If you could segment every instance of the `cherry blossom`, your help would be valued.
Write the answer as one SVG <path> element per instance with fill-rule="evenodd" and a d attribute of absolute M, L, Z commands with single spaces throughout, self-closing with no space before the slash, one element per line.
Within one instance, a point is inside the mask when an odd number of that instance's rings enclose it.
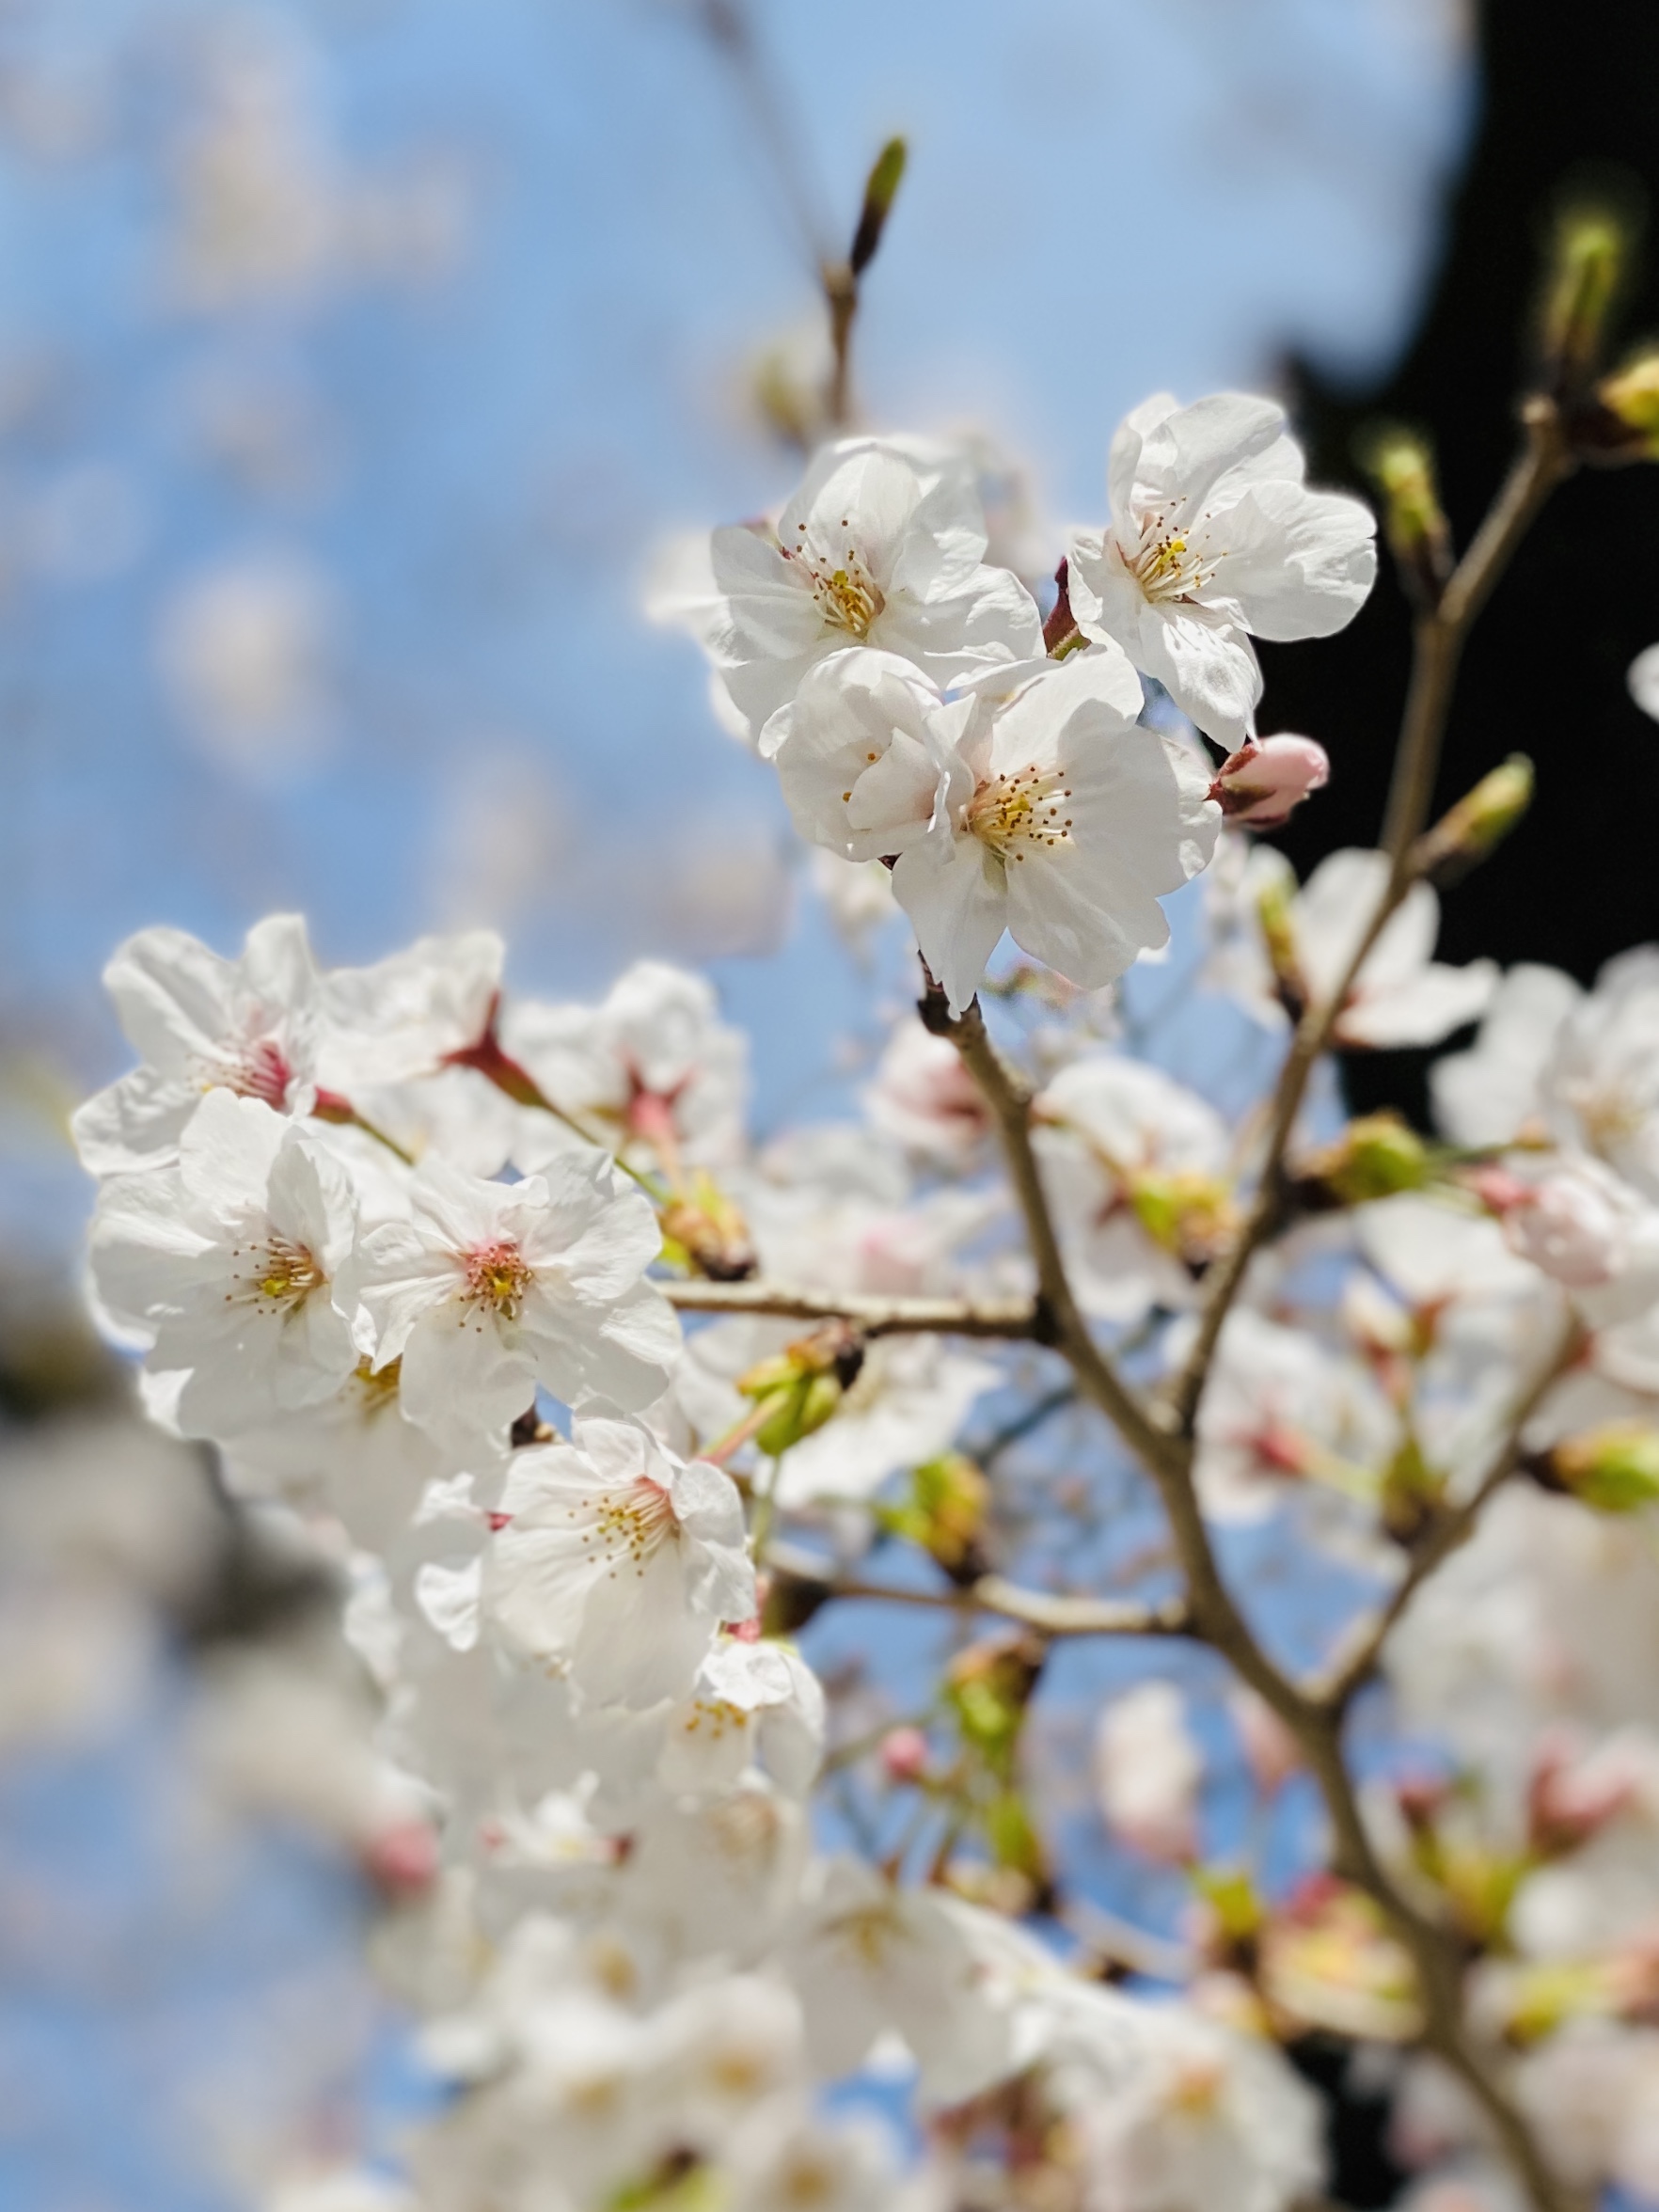
<path fill-rule="evenodd" d="M 504 1011 L 499 1036 L 506 1051 L 525 1066 L 554 1105 L 640 1165 L 723 1167 L 742 1156 L 747 1082 L 747 1040 L 719 1019 L 716 996 L 706 980 L 659 961 L 640 961 L 624 972 L 599 1007 L 543 1005 L 515 1000 Z M 542 1117 L 543 1151 L 577 1141 L 552 1117 Z M 520 1144 L 519 1164 L 540 1164 Z"/>
<path fill-rule="evenodd" d="M 1487 959 L 1456 969 L 1431 959 L 1439 926 L 1439 901 L 1431 886 L 1420 882 L 1412 888 L 1367 954 L 1336 1025 L 1337 1038 L 1351 1045 L 1388 1048 L 1437 1042 L 1453 1029 L 1480 1018 L 1497 984 L 1497 969 Z M 1369 923 L 1387 879 L 1387 861 L 1380 852 L 1345 849 L 1327 856 L 1298 893 L 1288 910 L 1297 964 L 1308 991 L 1324 996 L 1337 986 Z"/>
<path fill-rule="evenodd" d="M 1070 604 L 1079 625 L 1090 639 L 1115 640 L 1143 673 L 1157 679 L 1199 728 L 1233 751 L 1244 743 L 1263 686 L 1250 636 L 1283 641 L 1329 635 L 1344 627 L 1363 605 L 1375 577 L 1374 521 L 1367 509 L 1347 496 L 1307 490 L 1302 451 L 1286 432 L 1284 411 L 1271 401 L 1220 393 L 1184 408 L 1161 393 L 1134 409 L 1114 435 L 1108 466 L 1112 520 L 1103 531 L 1078 531 L 1068 549 Z"/>
<path fill-rule="evenodd" d="M 596 1702 L 641 1705 L 687 1694 L 721 1622 L 746 1620 L 755 1610 L 754 1576 L 746 1556 L 741 1500 L 729 1476 L 705 1462 L 681 1462 L 638 1424 L 592 1418 L 577 1424 L 572 1444 L 535 1447 L 515 1455 L 484 1579 L 487 1614 L 523 1650 L 567 1664 L 581 1694 Z"/>
<path fill-rule="evenodd" d="M 128 940 L 112 957 L 103 978 L 128 1038 L 144 1063 L 76 1110 L 71 1126 L 84 1165 L 94 1174 L 106 1175 L 164 1165 L 177 1158 L 181 1139 L 203 1097 L 216 1088 L 259 1100 L 278 1113 L 307 1114 L 315 1101 L 321 1021 L 321 983 L 301 917 L 278 915 L 255 924 L 238 959 L 227 961 L 182 930 L 152 927 Z"/>
<path fill-rule="evenodd" d="M 145 1349 L 151 1370 L 177 1378 L 173 1414 L 184 1433 L 230 1438 L 334 1396 L 356 1361 L 340 1277 L 352 1249 L 356 1216 L 349 1180 L 334 1160 L 264 1102 L 217 1087 L 203 1098 L 181 1139 L 175 1166 L 109 1178 L 102 1191 L 91 1236 L 91 1274 L 103 1314 Z"/>
<path fill-rule="evenodd" d="M 740 719 L 756 739 L 771 715 L 794 697 L 809 669 L 823 656 L 852 644 L 903 656 L 940 686 L 996 673 L 1042 656 L 1041 622 L 1034 600 L 1010 572 L 986 565 L 987 530 L 970 468 L 954 454 L 864 437 L 823 448 L 773 527 L 763 524 L 720 529 L 713 534 L 707 584 L 659 592 L 653 610 L 662 619 L 684 622 L 703 642 Z"/>
<path fill-rule="evenodd" d="M 645 1403 L 660 1391 L 678 1346 L 678 1323 L 658 1292 L 642 1279 L 660 1243 L 655 1217 L 643 1196 L 623 1187 L 602 1154 L 554 1158 L 544 1172 L 513 1184 L 483 1183 L 434 1158 L 423 1162 L 409 1183 L 410 1219 L 380 1224 L 362 1235 L 342 1280 L 341 1295 L 352 1300 L 375 1372 L 400 1359 L 402 1405 L 411 1421 L 464 1447 L 481 1430 L 500 1430 L 531 1405 L 538 1382 L 570 1403 L 595 1393 L 626 1409 Z"/>
<path fill-rule="evenodd" d="M 1036 1100 L 1037 1146 L 1081 1300 L 1099 1319 L 1121 1322 L 1137 1319 L 1155 1304 L 1177 1309 L 1193 1301 L 1196 1275 L 1229 1229 L 1229 1144 L 1225 1123 L 1207 1102 L 1149 1066 L 1116 1053 L 1084 1053 L 1060 1071 Z"/>

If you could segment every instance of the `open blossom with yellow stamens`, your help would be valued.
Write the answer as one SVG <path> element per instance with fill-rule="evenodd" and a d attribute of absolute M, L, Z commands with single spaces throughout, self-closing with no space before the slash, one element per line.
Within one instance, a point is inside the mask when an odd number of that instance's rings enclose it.
<path fill-rule="evenodd" d="M 980 701 L 956 743 L 936 830 L 900 854 L 893 872 L 894 893 L 912 921 L 924 957 L 957 1012 L 972 999 L 1004 928 L 1024 951 L 1086 989 L 1115 981 L 1143 951 L 1167 942 L 1168 926 L 1158 902 L 1203 868 L 1212 852 L 1221 818 L 1203 765 L 1177 742 L 1139 725 L 1141 685 L 1122 653 L 1113 646 L 1081 654 L 1043 671 L 994 711 Z"/>
<path fill-rule="evenodd" d="M 207 1094 L 182 1135 L 177 1164 L 105 1181 L 92 1234 L 92 1279 L 104 1314 L 147 1351 L 150 1375 L 166 1378 L 174 1416 L 187 1434 L 235 1438 L 333 1396 L 350 1373 L 356 1354 L 333 1281 L 351 1252 L 356 1201 L 340 1164 L 292 1121 L 261 1101 L 219 1086 Z"/>
<path fill-rule="evenodd" d="M 705 1462 L 682 1462 L 639 1424 L 598 1418 L 577 1423 L 571 1443 L 527 1448 L 515 1454 L 485 1570 L 485 1612 L 514 1648 L 569 1667 L 575 1687 L 592 1704 L 640 1707 L 687 1694 L 722 1622 L 749 1619 L 756 1605 L 753 1572 L 747 1556 L 742 1502 L 732 1477 Z"/>
<path fill-rule="evenodd" d="M 893 892 L 914 924 L 924 957 L 958 1012 L 972 996 L 1004 928 L 1025 951 L 1087 988 L 1115 980 L 1142 950 L 1168 940 L 1158 895 L 1176 890 L 1209 861 L 1220 822 L 1206 769 L 1189 750 L 1140 724 L 1141 683 L 1118 648 L 1105 647 L 1046 665 L 997 708 L 976 694 L 946 701 L 918 672 L 892 656 L 847 650 L 820 664 L 768 729 L 785 798 L 801 833 L 849 859 L 893 859 Z"/>
<path fill-rule="evenodd" d="M 972 470 L 963 455 L 916 442 L 861 438 L 839 441 L 819 451 L 776 524 L 723 528 L 713 533 L 706 572 L 655 594 L 652 613 L 689 627 L 706 649 L 737 719 L 754 741 L 773 714 L 793 700 L 809 670 L 832 652 L 859 645 L 900 656 L 943 687 L 1042 657 L 1041 620 L 1035 600 L 1012 573 L 986 563 L 987 529 Z"/>
<path fill-rule="evenodd" d="M 1305 488 L 1302 451 L 1285 431 L 1285 412 L 1271 401 L 1220 393 L 1183 409 L 1162 393 L 1133 411 L 1113 437 L 1109 467 L 1112 522 L 1102 530 L 1078 532 L 1068 550 L 1068 592 L 1073 616 L 1085 637 L 1120 643 L 1137 668 L 1160 682 L 1200 729 L 1233 751 L 1244 743 L 1263 683 L 1250 637 L 1284 641 L 1328 635 L 1345 626 L 1367 596 L 1376 573 L 1373 516 L 1357 499 Z"/>
<path fill-rule="evenodd" d="M 641 1406 L 659 1393 L 679 1346 L 678 1323 L 659 1292 L 642 1278 L 660 1247 L 657 1224 L 646 1199 L 621 1185 L 608 1160 L 598 1152 L 552 1158 L 544 1172 L 510 1185 L 482 1181 L 433 1156 L 409 1181 L 410 1219 L 372 1227 L 360 1240 L 341 1286 L 355 1308 L 360 1343 L 378 1367 L 401 1357 L 402 1405 L 410 1420 L 463 1451 L 490 1430 L 501 1432 L 532 1404 L 539 1382 L 569 1403 L 598 1395 L 622 1407 Z"/>

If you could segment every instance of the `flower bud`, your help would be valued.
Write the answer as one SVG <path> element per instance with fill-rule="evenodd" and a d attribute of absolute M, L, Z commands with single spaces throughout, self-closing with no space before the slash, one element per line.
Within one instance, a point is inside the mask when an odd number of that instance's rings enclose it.
<path fill-rule="evenodd" d="M 1323 749 L 1312 739 L 1288 734 L 1249 741 L 1227 758 L 1212 782 L 1210 796 L 1219 801 L 1224 814 L 1241 826 L 1263 830 L 1281 826 L 1299 803 L 1329 782 L 1329 760 Z"/>
<path fill-rule="evenodd" d="M 1598 381 L 1588 405 L 1572 418 L 1573 447 L 1588 460 L 1606 464 L 1659 458 L 1659 349 L 1649 349 L 1637 356 L 1618 371 Z"/>
<path fill-rule="evenodd" d="M 1398 425 L 1376 427 L 1361 447 L 1361 462 L 1382 496 L 1384 533 L 1410 597 L 1421 607 L 1436 608 L 1454 566 L 1449 528 L 1440 503 L 1431 450 L 1417 434 Z"/>
<path fill-rule="evenodd" d="M 1493 851 L 1513 830 L 1531 804 L 1535 784 L 1534 767 L 1528 756 L 1514 754 L 1478 782 L 1421 840 L 1414 854 L 1422 872 L 1443 882 L 1454 879 Z"/>
<path fill-rule="evenodd" d="M 1629 244 L 1625 225 L 1611 208 L 1582 205 L 1566 210 L 1557 222 L 1544 293 L 1540 336 L 1541 363 L 1547 387 L 1558 396 L 1577 388 L 1595 366 L 1624 272 Z"/>
<path fill-rule="evenodd" d="M 1304 1171 L 1304 1182 L 1323 1187 L 1338 1206 L 1358 1206 L 1408 1191 L 1421 1189 L 1430 1179 L 1431 1161 L 1429 1146 L 1396 1113 L 1385 1110 L 1352 1120 L 1335 1144 L 1314 1157 Z"/>
<path fill-rule="evenodd" d="M 922 1778 L 929 1764 L 930 1749 L 927 1739 L 923 1730 L 912 1725 L 893 1729 L 881 1740 L 878 1753 L 882 1769 L 889 1779 L 896 1783 L 913 1783 Z"/>
<path fill-rule="evenodd" d="M 1263 883 L 1256 896 L 1256 912 L 1264 945 L 1280 997 L 1293 1019 L 1298 1018 L 1308 998 L 1308 989 L 1301 970 L 1292 918 L 1292 906 L 1297 886 L 1288 868 L 1284 875 Z"/>
<path fill-rule="evenodd" d="M 662 1208 L 659 1219 L 664 1240 L 664 1257 L 681 1262 L 702 1277 L 717 1281 L 742 1281 L 756 1272 L 757 1258 L 743 1214 L 701 1170 L 694 1178 L 689 1192 Z"/>
<path fill-rule="evenodd" d="M 848 266 L 854 278 L 861 275 L 876 255 L 907 165 L 907 141 L 900 135 L 887 142 L 869 172 L 858 225 L 848 257 Z"/>
<path fill-rule="evenodd" d="M 990 1486 L 982 1469 L 963 1453 L 952 1452 L 914 1468 L 908 1494 L 900 1504 L 877 1509 L 880 1524 L 892 1533 L 913 1542 L 929 1554 L 955 1579 L 972 1582 L 985 1568 L 980 1543 L 990 1501 Z"/>
<path fill-rule="evenodd" d="M 737 1391 L 766 1412 L 766 1418 L 753 1433 L 758 1449 L 774 1458 L 822 1426 L 834 1414 L 863 1365 L 864 1341 L 850 1325 L 837 1321 L 788 1346 L 780 1353 L 758 1364 L 736 1381 Z"/>
<path fill-rule="evenodd" d="M 1221 1178 L 1192 1172 L 1161 1175 L 1148 1172 L 1131 1175 L 1127 1185 L 1130 1202 L 1140 1224 L 1158 1244 L 1192 1268 L 1202 1269 L 1229 1241 L 1236 1228 L 1237 1211 L 1230 1185 Z"/>
<path fill-rule="evenodd" d="M 1547 1736 L 1539 1746 L 1527 1789 L 1528 1847 L 1540 1857 L 1555 1857 L 1575 1851 L 1633 1804 L 1641 1787 L 1642 1769 L 1617 1738 L 1588 1755 L 1570 1737 L 1558 1733 Z"/>
<path fill-rule="evenodd" d="M 1548 1472 L 1571 1493 L 1594 1510 L 1613 1515 L 1635 1511 L 1659 1501 L 1659 1431 L 1634 1420 L 1604 1423 L 1557 1444 L 1547 1457 Z"/>

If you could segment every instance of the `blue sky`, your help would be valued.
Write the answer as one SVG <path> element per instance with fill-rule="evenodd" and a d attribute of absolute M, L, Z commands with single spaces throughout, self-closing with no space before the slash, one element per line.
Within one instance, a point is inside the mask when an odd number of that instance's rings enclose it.
<path fill-rule="evenodd" d="M 794 463 L 759 430 L 746 393 L 760 353 L 817 325 L 811 265 L 743 103 L 683 0 L 295 0 L 271 7 L 96 0 L 19 13 L 9 30 L 10 129 L 0 137 L 0 521 L 11 519 L 0 607 L 0 1015 L 8 1045 L 43 1045 L 71 1088 L 115 1071 L 123 1051 L 98 1001 L 96 972 L 122 934 L 166 919 L 229 948 L 262 910 L 303 906 L 325 957 L 372 957 L 426 927 L 499 922 L 524 986 L 592 991 L 642 950 L 711 958 L 736 1013 L 757 1024 L 762 1105 L 796 1092 L 832 1035 L 861 1019 L 858 986 L 811 910 L 782 911 L 779 888 L 796 861 L 769 777 L 711 725 L 692 649 L 640 624 L 639 576 L 664 528 L 750 514 L 787 491 Z M 909 134 L 912 167 L 866 297 L 858 375 L 869 419 L 892 427 L 980 426 L 1024 467 L 1047 535 L 1100 507 L 1103 446 L 1117 416 L 1150 389 L 1261 382 L 1288 341 L 1359 371 L 1387 356 L 1425 276 L 1434 198 L 1472 106 L 1446 0 L 1056 0 L 1038 13 L 969 0 L 899 0 L 882 11 L 772 3 L 758 10 L 798 168 L 833 234 L 848 230 L 865 166 L 890 131 Z M 187 162 L 230 52 L 254 58 L 306 175 L 439 233 L 434 269 L 374 266 L 205 303 L 178 279 Z M 317 698 L 304 726 L 229 751 L 197 726 L 163 663 L 180 600 L 227 569 L 297 577 L 317 608 Z M 67 1250 L 79 1209 L 73 1177 L 14 1115 L 7 1122 L 0 1218 L 30 1244 Z M 237 434 L 272 446 L 261 466 L 233 453 Z"/>

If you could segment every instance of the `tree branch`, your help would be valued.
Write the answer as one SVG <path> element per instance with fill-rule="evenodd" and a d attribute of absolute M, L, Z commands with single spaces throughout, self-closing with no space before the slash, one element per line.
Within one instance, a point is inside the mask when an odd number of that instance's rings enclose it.
<path fill-rule="evenodd" d="M 720 1282 L 693 1279 L 662 1282 L 658 1285 L 672 1304 L 681 1311 L 767 1317 L 811 1321 L 847 1321 L 867 1337 L 909 1334 L 934 1334 L 1028 1341 L 1040 1335 L 1039 1310 L 1029 1301 L 978 1302 L 941 1298 L 893 1298 L 817 1292 L 763 1281 Z"/>
<path fill-rule="evenodd" d="M 1190 1436 L 1219 1336 L 1255 1254 L 1271 1234 L 1283 1206 L 1285 1156 L 1315 1064 L 1326 1047 L 1366 959 L 1417 877 L 1413 848 L 1427 823 L 1456 675 L 1467 632 L 1544 500 L 1573 466 L 1556 408 L 1541 397 L 1527 403 L 1525 444 L 1485 521 L 1450 579 L 1437 608 L 1419 618 L 1414 633 L 1413 668 L 1384 824 L 1383 844 L 1392 866 L 1383 895 L 1334 991 L 1304 1012 L 1282 1068 L 1272 1105 L 1259 1190 L 1238 1237 L 1213 1269 L 1191 1354 L 1169 1399 L 1179 1432 Z"/>
<path fill-rule="evenodd" d="M 1525 1430 L 1549 1389 L 1576 1360 L 1584 1343 L 1583 1330 L 1572 1320 L 1564 1331 L 1556 1351 L 1515 1404 L 1493 1463 L 1470 1495 L 1434 1522 L 1414 1553 L 1402 1577 L 1379 1612 L 1363 1628 L 1357 1647 L 1342 1657 L 1312 1692 L 1318 1701 L 1341 1714 L 1377 1667 L 1388 1638 L 1422 1585 L 1472 1536 L 1489 1501 L 1514 1473 Z"/>
<path fill-rule="evenodd" d="M 1064 1352 L 1084 1395 L 1100 1408 L 1131 1448 L 1147 1465 L 1184 1466 L 1186 1455 L 1177 1440 L 1159 1426 L 1094 1341 L 1071 1290 L 1031 1137 L 1029 1086 L 1006 1065 L 989 1038 L 977 1000 L 959 1017 L 951 1017 L 944 995 L 930 976 L 919 1009 L 925 1027 L 953 1040 L 995 1120 L 1036 1272 L 1038 1290 L 1033 1336 Z"/>
<path fill-rule="evenodd" d="M 771 1566 L 794 1581 L 822 1589 L 826 1598 L 882 1602 L 949 1611 L 963 1616 L 976 1612 L 995 1614 L 1053 1638 L 1105 1635 L 1136 1636 L 1177 1636 L 1191 1633 L 1186 1607 L 1175 1600 L 1149 1604 L 1047 1592 L 1024 1588 L 997 1575 L 987 1575 L 956 1591 L 917 1589 L 841 1575 L 808 1552 L 790 1544 L 773 1543 L 768 1554 Z"/>
<path fill-rule="evenodd" d="M 956 1019 L 931 977 L 919 1011 L 930 1031 L 952 1037 L 993 1114 L 1025 1224 L 1038 1280 L 1039 1340 L 1051 1341 L 1071 1365 L 1081 1390 L 1104 1412 L 1146 1465 L 1160 1492 L 1186 1583 L 1186 1631 L 1216 1651 L 1288 1727 L 1318 1785 L 1332 1825 L 1334 1871 L 1368 1897 L 1413 1964 L 1423 2010 L 1423 2045 L 1442 2059 L 1480 2108 L 1540 2212 L 1573 2212 L 1573 2198 L 1552 2172 L 1526 2122 L 1466 2026 L 1463 2014 L 1462 1952 L 1455 1934 L 1424 1916 L 1388 1875 L 1367 1830 L 1342 1746 L 1343 1713 L 1293 1682 L 1269 1656 L 1223 1580 L 1194 1491 L 1192 1436 L 1162 1426 L 1134 1397 L 1093 1341 L 1072 1295 L 1031 1141 L 1029 1088 L 1007 1068 L 988 1038 L 977 1002 Z M 1283 1078 L 1271 1161 L 1279 1161 L 1313 1060 L 1342 1001 L 1340 992 L 1308 1032 L 1293 1090 Z M 1392 908 L 1385 900 L 1351 968 L 1349 982 Z M 1254 1245 L 1243 1241 L 1225 1303 L 1229 1304 Z M 1210 1334 L 1211 1350 L 1226 1307 L 1222 1304 Z M 1255 1242 L 1264 1234 L 1272 1214 L 1263 1209 Z M 1194 1410 L 1208 1357 L 1191 1400 Z"/>

